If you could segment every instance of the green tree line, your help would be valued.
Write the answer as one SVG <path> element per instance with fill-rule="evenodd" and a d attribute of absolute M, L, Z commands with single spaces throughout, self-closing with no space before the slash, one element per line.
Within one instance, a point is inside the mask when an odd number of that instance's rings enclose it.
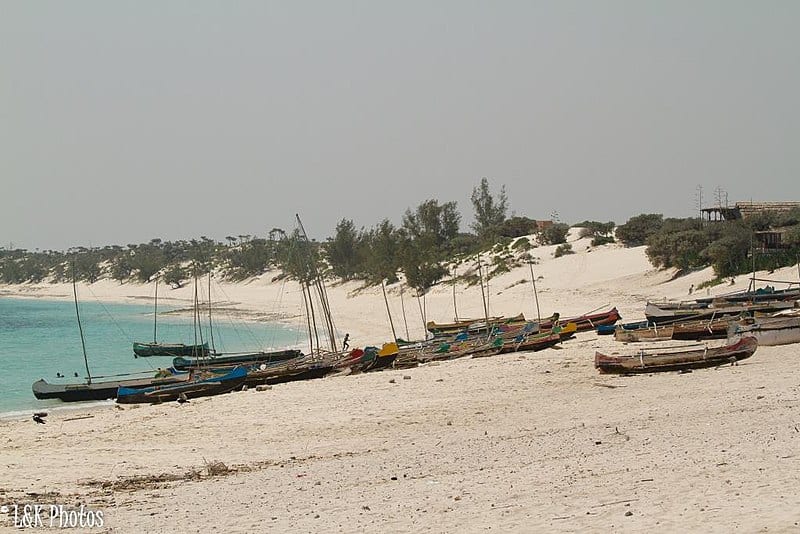
<path fill-rule="evenodd" d="M 529 239 L 516 239 L 536 233 L 537 244 L 558 245 L 555 256 L 573 252 L 565 239 L 571 226 L 553 220 L 540 229 L 536 221 L 525 216 L 508 215 L 508 202 L 504 186 L 494 195 L 485 177 L 472 190 L 473 221 L 469 231 L 462 230 L 462 217 L 455 202 L 430 199 L 406 210 L 398 227 L 386 218 L 369 228 L 358 228 L 350 218 L 339 221 L 331 237 L 322 242 L 310 241 L 299 232 L 273 228 L 262 237 L 246 235 L 228 236 L 223 243 L 203 236 L 198 239 L 173 241 L 152 240 L 146 243 L 87 248 L 77 247 L 64 251 L 32 251 L 0 248 L 0 282 L 9 284 L 71 281 L 74 267 L 77 279 L 91 283 L 105 277 L 124 282 L 151 283 L 155 278 L 179 288 L 198 274 L 212 271 L 231 281 L 243 280 L 276 269 L 279 276 L 307 281 L 318 272 L 332 279 L 361 281 L 367 285 L 396 282 L 402 273 L 408 285 L 421 293 L 448 276 L 446 264 L 463 262 L 481 252 L 493 251 L 488 270 L 490 277 L 507 271 L 515 265 L 514 255 L 534 247 Z M 781 213 L 767 213 L 741 221 L 701 225 L 699 219 L 664 218 L 661 214 L 640 214 L 617 227 L 614 222 L 583 221 L 572 226 L 581 227 L 580 236 L 590 238 L 593 247 L 613 242 L 615 238 L 626 246 L 647 246 L 646 253 L 652 264 L 660 268 L 694 269 L 712 265 L 720 278 L 746 272 L 752 267 L 748 256 L 756 231 L 778 227 L 791 227 L 786 237 L 789 249 L 759 259 L 759 268 L 773 268 L 795 262 L 800 242 L 800 210 Z"/>

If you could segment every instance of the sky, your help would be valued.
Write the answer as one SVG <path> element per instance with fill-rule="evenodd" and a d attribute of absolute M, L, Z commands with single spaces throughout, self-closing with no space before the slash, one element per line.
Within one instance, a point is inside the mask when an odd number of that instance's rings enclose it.
<path fill-rule="evenodd" d="M 367 228 L 386 218 L 399 225 L 405 211 L 430 198 L 458 202 L 464 231 L 472 221 L 471 190 L 486 176 L 494 193 L 505 185 L 510 214 L 573 223 L 587 219 L 620 223 L 641 212 L 681 218 L 697 214 L 697 188 L 702 186 L 704 206 L 714 205 L 718 187 L 730 203 L 740 200 L 800 200 L 800 31 L 800 2 L 723 0 L 383 1 L 141 1 L 0 1 L 0 246 L 42 250 L 168 240 L 265 234 L 274 227 L 292 230 L 298 213 L 311 237 L 325 239 L 343 217 Z"/>

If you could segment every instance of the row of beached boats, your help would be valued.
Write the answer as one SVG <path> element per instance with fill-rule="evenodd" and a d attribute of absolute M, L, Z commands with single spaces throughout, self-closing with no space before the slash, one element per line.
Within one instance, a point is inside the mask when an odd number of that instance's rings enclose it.
<path fill-rule="evenodd" d="M 758 346 L 800 342 L 800 312 L 797 299 L 800 291 L 767 289 L 727 297 L 683 302 L 647 302 L 644 321 L 618 324 L 621 318 L 616 307 L 562 319 L 558 313 L 532 322 L 522 315 L 479 319 L 463 319 L 448 323 L 427 322 L 428 338 L 414 343 L 400 339 L 382 346 L 344 351 L 313 349 L 307 354 L 295 349 L 239 354 L 220 354 L 204 345 L 156 344 L 134 344 L 135 356 L 172 356 L 172 366 L 143 378 L 90 377 L 80 384 L 50 384 L 43 380 L 33 383 L 33 392 L 38 399 L 57 398 L 67 402 L 116 398 L 118 403 L 156 403 L 219 394 L 247 387 L 321 378 L 328 376 L 407 368 L 426 363 L 467 357 L 478 358 L 516 351 L 536 351 L 559 345 L 579 332 L 595 330 L 599 335 L 612 334 L 616 340 L 625 343 L 672 341 L 696 341 L 700 344 L 646 347 L 626 355 L 595 353 L 595 366 L 602 373 L 644 373 L 690 369 L 733 363 L 752 355 Z M 706 341 L 726 338 L 727 345 L 709 346 Z"/>
<path fill-rule="evenodd" d="M 40 399 L 56 398 L 66 402 L 117 398 L 117 403 L 159 403 L 183 397 L 188 398 L 220 394 L 247 386 L 270 385 L 293 381 L 314 379 L 332 375 L 371 372 L 392 368 L 409 368 L 423 363 L 467 357 L 477 358 L 518 351 L 536 351 L 555 346 L 571 338 L 580 330 L 591 329 L 593 324 L 615 321 L 620 317 L 615 308 L 605 313 L 571 318 L 563 325 L 556 314 L 541 322 L 526 321 L 523 316 L 492 321 L 463 320 L 460 326 L 451 325 L 448 333 L 429 326 L 437 332 L 424 341 L 412 342 L 403 341 L 387 343 L 380 348 L 372 346 L 345 351 L 316 351 L 306 354 L 296 349 L 226 355 L 213 352 L 190 356 L 177 356 L 172 359 L 172 366 L 158 371 L 154 376 L 119 380 L 114 377 L 87 377 L 86 381 L 70 384 L 51 384 L 42 379 L 33 384 L 33 394 Z"/>
<path fill-rule="evenodd" d="M 602 373 L 618 373 L 623 374 L 692 369 L 734 363 L 753 355 L 759 345 L 768 346 L 800 343 L 800 309 L 798 305 L 799 289 L 776 290 L 768 286 L 761 289 L 736 293 L 722 297 L 700 299 L 678 302 L 647 303 L 644 321 L 616 325 L 609 328 L 598 328 L 598 334 L 613 334 L 615 340 L 625 343 L 680 341 L 706 341 L 720 339 L 726 340 L 724 345 L 712 346 L 706 343 L 691 345 L 669 346 L 662 344 L 640 349 L 635 353 L 624 355 L 595 353 L 595 367 Z"/>

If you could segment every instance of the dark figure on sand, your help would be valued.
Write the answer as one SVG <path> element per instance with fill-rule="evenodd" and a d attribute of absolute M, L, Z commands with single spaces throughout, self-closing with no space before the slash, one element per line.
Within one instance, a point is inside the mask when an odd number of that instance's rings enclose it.
<path fill-rule="evenodd" d="M 349 347 L 349 333 L 346 333 L 343 342 L 343 350 L 347 350 Z"/>

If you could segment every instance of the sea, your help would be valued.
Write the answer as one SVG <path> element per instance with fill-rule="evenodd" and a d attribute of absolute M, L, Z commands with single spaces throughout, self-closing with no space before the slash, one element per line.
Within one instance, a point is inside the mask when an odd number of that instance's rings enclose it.
<path fill-rule="evenodd" d="M 41 378 L 53 383 L 84 382 L 87 373 L 78 320 L 79 313 L 89 370 L 93 378 L 108 377 L 124 373 L 139 373 L 135 377 L 152 375 L 160 368 L 170 367 L 172 358 L 166 357 L 135 358 L 132 349 L 133 341 L 151 342 L 154 335 L 153 306 L 132 304 L 113 304 L 97 301 L 79 302 L 77 314 L 74 301 L 0 297 L 0 417 L 30 414 L 32 410 L 47 410 L 84 406 L 91 403 L 64 403 L 58 400 L 36 400 L 31 389 L 32 383 Z M 252 351 L 301 346 L 305 340 L 303 331 L 281 324 L 246 322 L 234 318 L 221 316 L 214 319 L 213 314 L 210 328 L 207 315 L 197 334 L 209 342 L 209 333 L 213 334 L 214 347 L 219 352 Z M 195 344 L 196 331 L 192 317 L 169 315 L 170 306 L 158 304 L 157 337 L 159 342 Z M 101 400 L 100 404 L 114 402 Z"/>

